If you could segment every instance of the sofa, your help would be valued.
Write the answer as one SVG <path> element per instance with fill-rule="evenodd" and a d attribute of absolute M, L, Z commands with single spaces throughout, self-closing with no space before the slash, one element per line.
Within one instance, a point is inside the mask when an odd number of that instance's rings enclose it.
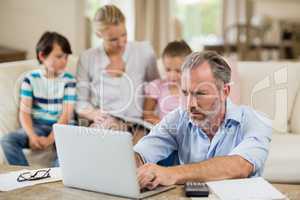
<path fill-rule="evenodd" d="M 300 87 L 300 62 L 237 62 L 235 66 L 239 76 L 234 82 L 235 86 L 238 86 L 240 93 L 239 103 L 248 105 L 265 114 L 272 120 L 273 135 L 268 159 L 266 163 L 263 176 L 268 180 L 272 182 L 289 183 L 300 183 Z M 39 68 L 38 64 L 36 60 L 27 60 L 18 62 L 0 63 L 0 93 L 2 96 L 0 100 L 0 137 L 18 128 L 20 125 L 18 121 L 18 111 L 19 91 L 20 83 L 24 74 L 30 70 Z M 30 164 L 37 167 L 44 167 L 49 166 L 53 155 L 51 148 L 46 151 L 40 152 L 26 150 L 25 154 L 28 159 Z M 70 56 L 68 63 L 68 71 L 75 75 L 77 59 L 77 56 Z M 0 164 L 5 164 L 6 162 L 2 149 L 0 147 Z M 159 70 L 163 77 L 164 72 L 161 64 L 159 61 Z"/>

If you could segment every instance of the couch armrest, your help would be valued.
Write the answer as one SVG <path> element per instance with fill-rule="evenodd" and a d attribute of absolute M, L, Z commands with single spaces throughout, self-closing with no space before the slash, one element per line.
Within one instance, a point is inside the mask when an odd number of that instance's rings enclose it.
<path fill-rule="evenodd" d="M 299 155 L 300 149 L 300 135 L 291 134 L 287 133 L 288 134 L 273 134 L 269 155 L 267 160 L 265 166 L 263 177 L 272 182 L 285 183 L 300 183 L 300 153 Z"/>

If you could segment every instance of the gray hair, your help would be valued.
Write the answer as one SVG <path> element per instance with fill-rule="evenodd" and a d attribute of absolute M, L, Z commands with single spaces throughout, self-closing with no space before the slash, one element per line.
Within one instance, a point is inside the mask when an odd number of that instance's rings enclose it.
<path fill-rule="evenodd" d="M 186 59 L 182 66 L 182 71 L 186 70 L 190 70 L 200 66 L 204 63 L 207 62 L 209 65 L 212 71 L 213 75 L 217 82 L 221 82 L 225 84 L 226 84 L 230 83 L 231 77 L 231 69 L 229 65 L 225 59 L 220 55 L 217 53 L 213 51 L 204 51 L 200 52 L 194 52 L 189 55 Z"/>

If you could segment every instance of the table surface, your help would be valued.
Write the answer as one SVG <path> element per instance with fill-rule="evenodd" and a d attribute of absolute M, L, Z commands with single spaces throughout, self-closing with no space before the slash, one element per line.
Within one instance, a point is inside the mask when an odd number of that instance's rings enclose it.
<path fill-rule="evenodd" d="M 0 200 L 22 200 L 41 200 L 39 199 L 48 200 L 53 200 L 51 199 L 60 200 L 97 200 L 103 199 L 107 200 L 124 199 L 127 199 L 103 194 L 100 193 L 81 190 L 65 187 L 64 186 L 61 181 L 59 182 L 49 183 L 32 186 L 19 189 L 7 192 L 0 192 Z M 288 184 L 272 184 L 274 186 L 291 200 L 300 200 L 300 185 Z M 182 200 L 187 199 L 184 195 L 183 186 L 176 186 L 176 188 L 166 192 L 147 198 L 151 200 L 172 199 L 178 199 Z M 12 166 L 0 165 L 0 173 L 3 173 L 23 169 L 22 167 Z M 217 199 L 214 197 L 210 198 L 198 198 L 201 199 Z"/>

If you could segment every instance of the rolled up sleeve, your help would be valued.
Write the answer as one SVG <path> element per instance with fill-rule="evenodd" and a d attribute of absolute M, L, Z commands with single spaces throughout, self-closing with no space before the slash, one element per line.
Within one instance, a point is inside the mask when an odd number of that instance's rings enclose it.
<path fill-rule="evenodd" d="M 241 142 L 231 151 L 229 155 L 238 155 L 242 157 L 253 165 L 253 173 L 249 176 L 261 176 L 263 172 L 265 162 L 268 156 L 271 139 L 272 131 L 271 124 L 270 120 L 257 113 L 253 111 L 249 111 L 246 118 L 245 117 L 245 122 L 241 128 L 244 136 Z"/>
<path fill-rule="evenodd" d="M 180 113 L 179 113 L 178 109 L 171 112 L 157 125 L 153 128 L 149 134 L 141 139 L 134 147 L 134 151 L 140 155 L 146 163 L 156 163 L 161 160 L 168 157 L 173 151 L 178 149 L 178 144 L 176 134 L 177 136 L 177 129 L 178 121 Z"/>

